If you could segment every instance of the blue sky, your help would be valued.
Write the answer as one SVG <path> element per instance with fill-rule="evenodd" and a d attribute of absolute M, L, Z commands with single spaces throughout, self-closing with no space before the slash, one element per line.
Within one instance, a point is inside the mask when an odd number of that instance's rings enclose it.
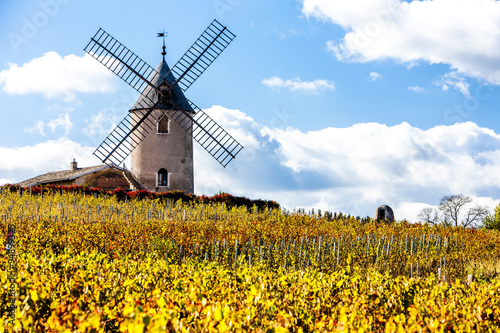
<path fill-rule="evenodd" d="M 236 39 L 188 91 L 186 95 L 215 119 L 246 147 L 225 170 L 201 149 L 195 150 L 195 193 L 209 195 L 221 191 L 256 198 L 274 199 L 288 207 L 320 208 L 364 216 L 372 215 L 378 205 L 388 204 L 394 208 L 397 218 L 416 219 L 416 213 L 423 207 L 437 204 L 443 195 L 460 193 L 474 197 L 477 202 L 492 208 L 500 201 L 500 125 L 498 109 L 500 97 L 500 3 L 490 0 L 441 0 L 423 1 L 377 0 L 251 0 L 120 1 L 30 0 L 21 2 L 7 0 L 0 4 L 0 103 L 3 107 L 0 128 L 0 183 L 15 182 L 51 171 L 67 169 L 72 158 L 77 158 L 81 166 L 100 164 L 92 152 L 133 104 L 139 95 L 94 60 L 85 56 L 83 49 L 100 26 L 155 68 L 160 61 L 161 41 L 155 33 L 167 30 L 167 63 L 173 65 L 215 17 L 237 35 Z"/>

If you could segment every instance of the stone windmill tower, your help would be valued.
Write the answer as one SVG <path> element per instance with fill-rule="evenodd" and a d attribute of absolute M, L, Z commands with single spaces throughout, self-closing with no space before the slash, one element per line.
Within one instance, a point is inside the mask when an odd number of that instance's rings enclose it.
<path fill-rule="evenodd" d="M 133 124 L 137 124 L 147 110 L 144 107 L 146 97 L 156 104 L 156 111 L 160 116 L 156 119 L 156 126 L 131 153 L 131 173 L 142 188 L 151 191 L 163 192 L 170 189 L 181 190 L 192 194 L 194 190 L 193 161 L 193 137 L 169 116 L 168 111 L 179 107 L 190 115 L 194 116 L 194 111 L 187 101 L 180 87 L 176 85 L 170 93 L 169 99 L 163 97 L 155 92 L 155 90 L 148 86 L 146 96 L 142 95 L 130 110 L 133 120 Z M 168 90 L 168 87 L 173 86 L 176 80 L 165 60 L 165 45 L 162 53 L 163 59 L 155 71 L 160 74 L 150 82 L 161 90 Z"/>
<path fill-rule="evenodd" d="M 127 157 L 131 155 L 131 171 L 124 171 L 125 176 L 134 188 L 160 192 L 171 190 L 181 190 L 192 193 L 194 188 L 193 163 L 193 139 L 197 142 L 224 167 L 244 148 L 210 117 L 185 97 L 184 93 L 223 51 L 236 36 L 215 19 L 177 63 L 170 69 L 165 60 L 165 42 L 163 46 L 163 60 L 155 70 L 102 29 L 97 32 L 84 50 L 142 94 L 127 115 L 93 153 L 103 162 L 111 166 L 120 166 Z M 165 37 L 163 32 L 159 37 Z"/>

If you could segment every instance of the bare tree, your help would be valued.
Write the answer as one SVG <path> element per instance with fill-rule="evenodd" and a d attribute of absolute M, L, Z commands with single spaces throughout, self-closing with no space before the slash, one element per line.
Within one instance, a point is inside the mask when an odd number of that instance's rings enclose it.
<path fill-rule="evenodd" d="M 472 203 L 472 198 L 461 194 L 457 195 L 445 196 L 440 201 L 439 209 L 443 214 L 441 224 L 458 227 L 459 225 L 465 227 L 479 226 L 489 213 L 487 207 L 476 204 L 475 206 L 468 209 L 464 214 L 464 219 L 460 221 L 460 216 L 462 212 L 468 204 Z"/>
<path fill-rule="evenodd" d="M 465 218 L 462 222 L 462 227 L 474 226 L 474 227 L 480 224 L 489 214 L 489 212 L 486 206 L 484 206 L 476 205 L 468 210 L 466 214 Z"/>
<path fill-rule="evenodd" d="M 443 220 L 444 224 L 451 224 L 458 228 L 459 222 L 459 218 L 460 212 L 464 206 L 465 206 L 473 201 L 470 197 L 460 194 L 458 195 L 444 196 L 441 200 L 439 205 L 439 209 L 443 214 Z"/>
<path fill-rule="evenodd" d="M 430 224 L 436 224 L 439 220 L 437 212 L 433 208 L 429 207 L 424 207 L 420 212 L 417 217 L 423 222 Z"/>

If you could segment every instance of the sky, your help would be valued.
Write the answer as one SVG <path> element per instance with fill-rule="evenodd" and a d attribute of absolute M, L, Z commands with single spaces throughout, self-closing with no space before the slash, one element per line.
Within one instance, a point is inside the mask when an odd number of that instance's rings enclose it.
<path fill-rule="evenodd" d="M 81 167 L 101 164 L 92 152 L 126 114 L 138 97 L 138 93 L 83 51 L 99 28 L 104 29 L 154 68 L 160 63 L 162 41 L 156 33 L 168 31 L 166 60 L 172 66 L 215 18 L 238 36 L 186 93 L 187 97 L 204 110 L 245 147 L 225 169 L 195 143 L 195 193 L 209 195 L 222 191 L 236 195 L 277 201 L 288 209 L 302 208 L 335 211 L 358 216 L 372 216 L 378 206 L 386 204 L 393 208 L 396 218 L 417 221 L 417 214 L 424 207 L 436 206 L 444 195 L 464 194 L 492 210 L 500 200 L 500 2 L 491 0 L 442 0 L 420 1 L 381 0 L 225 0 L 143 1 L 8 0 L 0 2 L 0 101 L 2 116 L 0 122 L 0 184 L 13 183 L 48 172 L 69 169 L 69 162 L 75 157 Z"/>

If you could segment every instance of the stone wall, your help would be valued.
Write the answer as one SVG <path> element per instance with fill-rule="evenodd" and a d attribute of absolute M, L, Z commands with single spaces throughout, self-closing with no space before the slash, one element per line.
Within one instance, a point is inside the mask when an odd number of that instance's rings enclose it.
<path fill-rule="evenodd" d="M 164 133 L 158 134 L 155 127 L 138 146 L 131 152 L 131 171 L 145 189 L 155 192 L 162 192 L 170 190 L 180 190 L 191 194 L 194 190 L 193 137 L 172 119 L 169 119 L 169 134 Z M 169 187 L 157 187 L 157 173 L 162 168 L 166 169 L 169 177 Z M 134 123 L 142 117 L 141 111 L 132 111 Z M 140 130 L 145 131 L 142 127 Z"/>

